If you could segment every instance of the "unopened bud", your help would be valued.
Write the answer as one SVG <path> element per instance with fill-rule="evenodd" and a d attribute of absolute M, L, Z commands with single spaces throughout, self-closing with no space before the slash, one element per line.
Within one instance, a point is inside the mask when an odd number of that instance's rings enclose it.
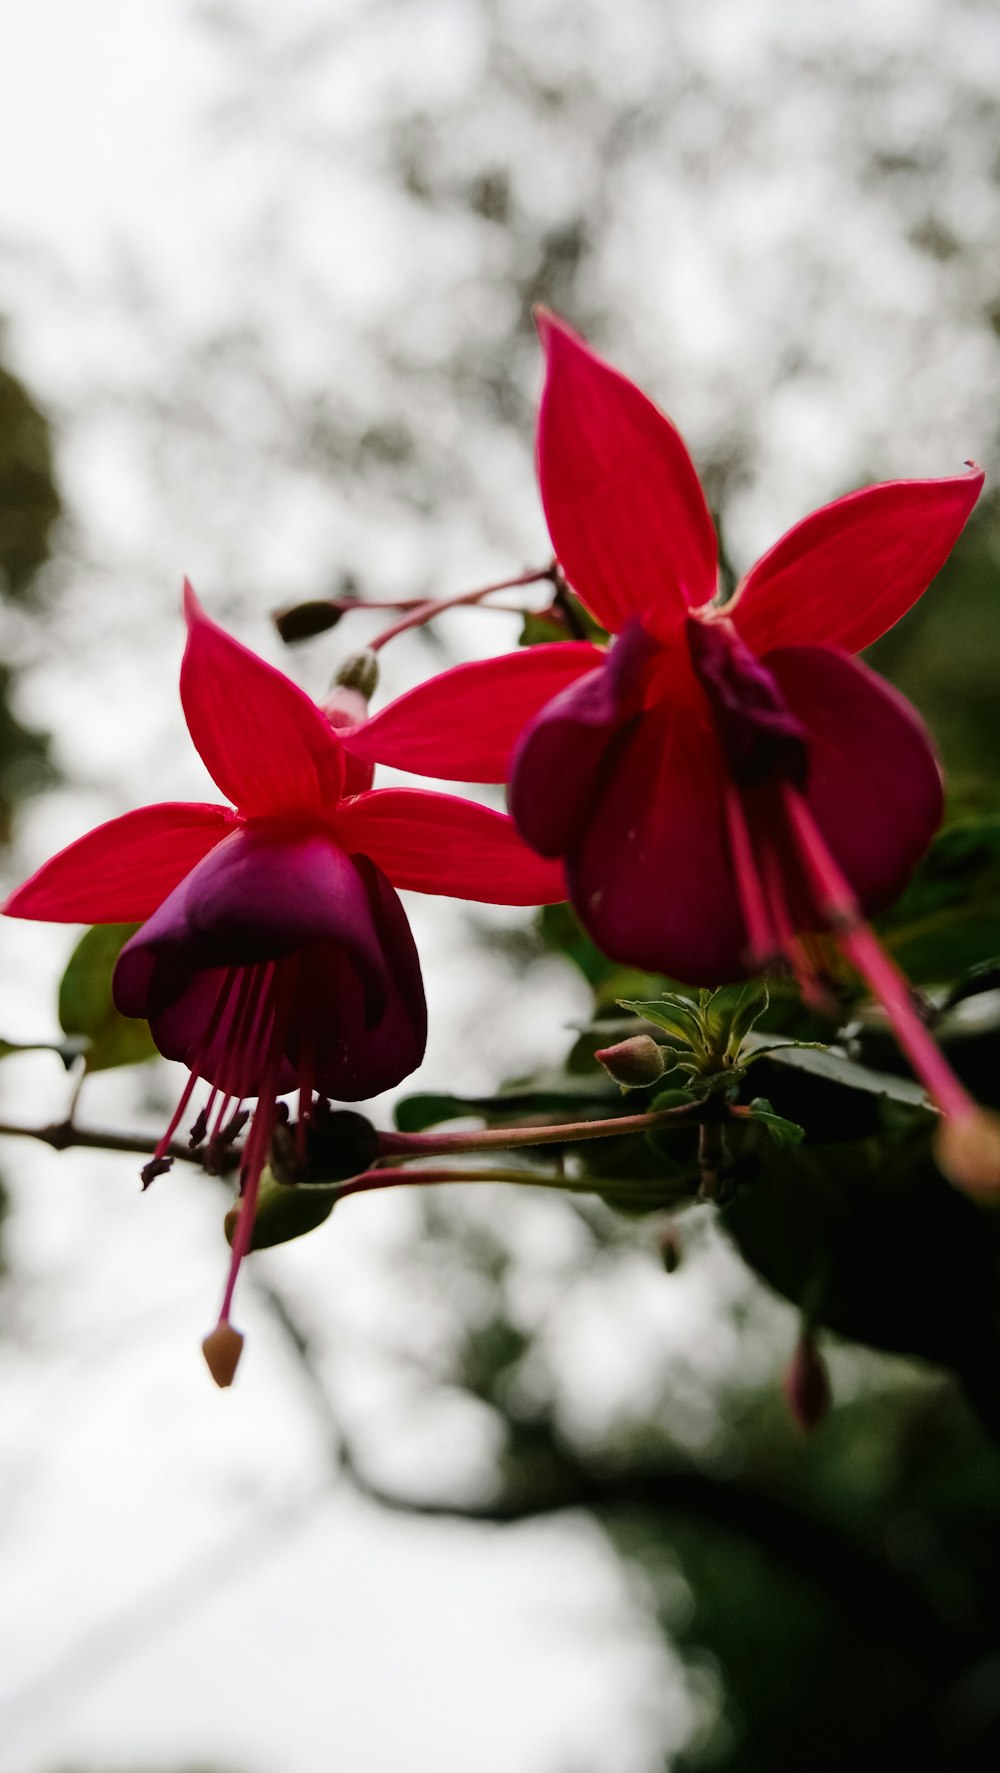
<path fill-rule="evenodd" d="M 964 1115 L 943 1118 L 935 1133 L 933 1143 L 935 1158 L 939 1168 L 949 1181 L 978 1202 L 1000 1205 L 1000 1115 L 983 1109 L 976 1109 Z"/>
<path fill-rule="evenodd" d="M 639 1034 L 595 1053 L 595 1057 L 616 1081 L 626 1088 L 633 1088 L 651 1084 L 658 1080 L 666 1068 L 663 1050 L 652 1037 L 644 1034 Z"/>
<path fill-rule="evenodd" d="M 828 1370 L 810 1331 L 803 1331 L 782 1380 L 783 1393 L 791 1415 L 801 1430 L 808 1433 L 819 1426 L 829 1412 L 832 1399 Z"/>
<path fill-rule="evenodd" d="M 244 1336 L 226 1320 L 219 1323 L 211 1333 L 205 1337 L 202 1343 L 202 1350 L 211 1375 L 217 1386 L 224 1389 L 232 1386 L 244 1344 Z"/>
<path fill-rule="evenodd" d="M 344 611 L 342 604 L 336 600 L 325 599 L 307 601 L 275 611 L 272 618 L 281 638 L 287 645 L 314 637 L 332 628 L 339 622 Z"/>
<path fill-rule="evenodd" d="M 339 680 L 338 675 L 322 704 L 322 710 L 329 724 L 335 729 L 354 727 L 364 722 L 368 715 L 367 692 Z M 343 793 L 350 796 L 368 791 L 372 785 L 374 777 L 374 764 L 345 751 Z M 374 655 L 361 653 L 352 656 L 341 669 L 349 667 L 356 661 L 368 658 L 375 664 Z"/>
<path fill-rule="evenodd" d="M 368 715 L 368 704 L 366 699 L 357 689 L 347 686 L 334 685 L 327 694 L 321 705 L 328 722 L 335 728 L 343 728 L 355 726 L 365 721 Z"/>
<path fill-rule="evenodd" d="M 333 684 L 357 691 L 366 702 L 370 700 L 378 686 L 379 678 L 379 668 L 376 653 L 369 649 L 364 649 L 346 657 L 335 672 Z"/>

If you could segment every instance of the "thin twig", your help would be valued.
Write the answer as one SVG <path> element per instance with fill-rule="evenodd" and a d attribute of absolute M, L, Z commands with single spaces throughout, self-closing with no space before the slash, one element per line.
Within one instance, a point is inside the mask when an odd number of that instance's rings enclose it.
<path fill-rule="evenodd" d="M 119 1133 L 106 1129 L 81 1128 L 68 1120 L 41 1126 L 33 1126 L 0 1120 L 0 1136 L 20 1137 L 39 1141 L 58 1151 L 76 1148 L 95 1149 L 148 1156 L 156 1143 L 155 1135 L 146 1134 Z M 192 1150 L 185 1144 L 172 1142 L 166 1149 L 169 1156 L 201 1166 L 204 1158 L 204 1151 Z"/>

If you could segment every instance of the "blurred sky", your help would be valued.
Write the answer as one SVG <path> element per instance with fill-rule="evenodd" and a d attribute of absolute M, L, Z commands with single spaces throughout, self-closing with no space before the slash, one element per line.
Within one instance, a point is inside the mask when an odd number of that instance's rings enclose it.
<path fill-rule="evenodd" d="M 514 341 L 513 259 L 594 191 L 599 241 L 581 279 L 578 316 L 680 419 L 701 461 L 729 463 L 730 545 L 744 563 L 800 513 L 866 476 L 952 471 L 964 457 L 997 458 L 998 343 L 983 314 L 998 287 L 997 189 L 981 133 L 1000 48 L 995 6 L 928 0 L 785 8 L 772 1 L 497 6 L 492 14 L 555 98 L 517 108 L 518 82 L 489 59 L 479 8 L 455 3 L 194 7 L 157 0 L 39 0 L 7 18 L 0 57 L 0 292 L 8 359 L 54 416 L 69 520 L 46 624 L 13 623 L 12 651 L 25 668 L 22 715 L 51 729 L 70 785 L 25 813 L 15 878 L 89 824 L 144 799 L 202 795 L 207 782 L 184 739 L 176 693 L 181 574 L 251 643 L 319 689 L 336 651 L 281 656 L 266 611 L 358 567 L 370 589 L 456 589 L 546 558 L 526 421 L 504 422 L 473 375 L 449 390 L 448 362 L 512 356 L 525 402 L 538 375 L 532 346 Z M 385 1517 L 346 1494 L 322 1495 L 325 1453 L 294 1371 L 263 1311 L 243 1288 L 250 1352 L 232 1395 L 211 1391 L 196 1353 L 222 1281 L 219 1201 L 204 1178 L 176 1176 L 139 1198 L 129 1160 L 8 1149 L 3 1158 L 18 1198 L 0 1363 L 0 1635 L 9 1773 L 41 1773 L 61 1760 L 111 1766 L 209 1756 L 256 1773 L 390 1773 L 648 1773 L 691 1726 L 690 1699 L 608 1550 L 583 1521 L 493 1533 Z M 333 1225 L 263 1264 L 295 1297 L 319 1336 L 336 1397 L 388 1480 L 428 1491 L 488 1480 L 490 1427 L 444 1393 L 428 1401 L 408 1360 L 444 1349 L 453 1303 L 414 1283 L 406 1255 L 419 1223 L 408 1201 L 353 1201 Z M 601 1287 L 582 1271 L 569 1212 L 496 1194 L 486 1205 L 517 1241 L 530 1311 L 562 1376 L 566 1411 L 583 1429 L 648 1409 L 666 1366 L 699 1357 L 723 1373 L 745 1358 L 719 1315 L 741 1280 L 719 1252 L 667 1285 L 640 1256 Z M 462 910 L 413 902 L 431 998 L 432 1040 L 421 1080 L 477 1090 L 550 1057 L 586 995 L 554 966 L 527 996 L 499 955 L 476 958 Z M 431 162 L 506 170 L 515 197 L 509 228 L 402 196 L 386 160 L 394 120 L 422 116 Z M 301 413 L 315 403 L 315 431 L 402 415 L 417 437 L 417 469 L 439 495 L 424 507 L 403 479 L 364 479 L 301 449 Z M 0 930 L 5 1032 L 50 1033 L 66 936 L 10 925 Z M 96 1082 L 86 1118 L 163 1123 L 177 1078 Z M 44 1060 L 8 1061 L 0 1081 L 11 1113 L 55 1115 L 64 1085 Z M 514 644 L 513 620 L 462 615 L 444 625 L 453 654 Z M 390 692 L 428 666 L 417 642 L 387 658 Z M 622 158 L 609 182 L 598 145 L 617 113 Z M 929 253 L 916 237 L 930 214 L 954 245 Z"/>

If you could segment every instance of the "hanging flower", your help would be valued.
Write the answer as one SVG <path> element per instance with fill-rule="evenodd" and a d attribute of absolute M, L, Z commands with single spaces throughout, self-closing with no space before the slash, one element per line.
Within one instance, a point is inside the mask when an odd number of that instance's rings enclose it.
<path fill-rule="evenodd" d="M 509 779 L 510 807 L 522 835 L 543 855 L 564 860 L 571 901 L 595 942 L 613 959 L 703 986 L 731 981 L 780 959 L 792 966 L 808 995 L 822 999 L 815 936 L 832 935 L 884 1006 L 910 1061 L 942 1111 L 964 1126 L 974 1107 L 929 1037 L 902 978 L 864 921 L 898 897 L 941 819 L 940 770 L 922 722 L 905 700 L 852 655 L 877 639 L 920 597 L 947 558 L 978 496 L 984 476 L 976 467 L 949 479 L 889 482 L 853 493 L 803 519 L 757 562 L 725 605 L 717 601 L 717 541 L 703 490 L 679 432 L 644 395 L 556 318 L 543 312 L 538 322 L 548 362 L 538 430 L 538 478 L 555 553 L 571 587 L 615 640 L 609 650 L 559 643 L 452 670 L 418 688 L 344 736 L 355 755 L 461 781 Z"/>
<path fill-rule="evenodd" d="M 198 1137 L 218 1141 L 256 1100 L 241 1156 L 241 1207 L 218 1327 L 206 1341 L 206 1356 L 218 1383 L 231 1383 L 242 1340 L 229 1323 L 234 1284 L 251 1237 L 260 1177 L 267 1160 L 280 1095 L 297 1089 L 300 1138 L 324 1099 L 360 1100 L 396 1084 L 422 1061 L 426 1036 L 426 1010 L 418 956 L 396 887 L 505 904 L 537 904 L 565 897 L 562 869 L 527 848 L 506 816 L 449 795 L 405 789 L 370 790 L 371 768 L 345 755 L 334 728 L 344 709 L 332 706 L 329 718 L 289 679 L 247 650 L 208 618 L 186 585 L 187 644 L 181 670 L 181 697 L 190 734 L 210 773 L 233 806 L 173 803 L 151 806 L 112 820 L 61 851 L 10 897 L 4 909 L 11 916 L 69 922 L 142 922 L 116 964 L 112 992 L 122 1014 L 147 1018 L 160 1053 L 187 1065 L 190 1075 L 176 1110 L 143 1175 L 147 1182 L 168 1166 L 167 1149 L 201 1079 L 211 1092 L 195 1123 Z"/>

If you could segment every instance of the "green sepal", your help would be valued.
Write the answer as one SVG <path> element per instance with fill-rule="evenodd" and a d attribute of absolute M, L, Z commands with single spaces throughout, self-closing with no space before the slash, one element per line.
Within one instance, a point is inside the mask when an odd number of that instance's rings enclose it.
<path fill-rule="evenodd" d="M 336 1186 L 326 1187 L 314 1185 L 301 1187 L 290 1186 L 276 1180 L 270 1168 L 266 1168 L 261 1177 L 254 1225 L 249 1248 L 255 1250 L 273 1247 L 305 1235 L 319 1227 L 332 1213 L 338 1193 Z M 237 1203 L 227 1212 L 224 1223 L 227 1241 L 232 1244 L 240 1209 Z"/>

